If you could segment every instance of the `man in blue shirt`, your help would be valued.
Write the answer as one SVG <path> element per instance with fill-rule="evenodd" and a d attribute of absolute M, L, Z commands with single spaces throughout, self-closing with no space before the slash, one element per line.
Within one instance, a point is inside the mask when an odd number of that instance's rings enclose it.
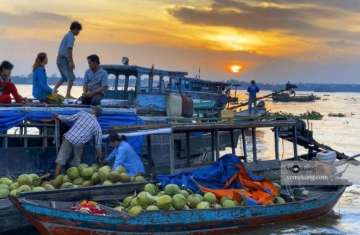
<path fill-rule="evenodd" d="M 81 98 L 83 104 L 92 105 L 100 105 L 102 99 L 104 95 L 104 93 L 108 88 L 108 75 L 106 71 L 100 66 L 100 61 L 99 56 L 94 54 L 87 57 L 89 68 L 86 72 L 84 78 L 83 94 Z"/>
<path fill-rule="evenodd" d="M 252 80 L 250 85 L 247 90 L 249 94 L 248 107 L 248 111 L 250 115 L 254 109 L 256 113 L 256 96 L 259 91 L 260 91 L 254 80 Z"/>
<path fill-rule="evenodd" d="M 70 30 L 63 38 L 61 42 L 59 47 L 57 61 L 57 65 L 61 75 L 61 79 L 57 83 L 52 91 L 55 93 L 57 92 L 59 87 L 64 83 L 62 82 L 68 82 L 67 92 L 65 98 L 75 98 L 71 96 L 71 91 L 75 77 L 74 71 L 75 67 L 73 56 L 73 49 L 75 41 L 75 37 L 79 34 L 82 29 L 82 25 L 76 21 L 70 25 Z"/>
<path fill-rule="evenodd" d="M 110 155 L 106 159 L 107 163 L 113 164 L 113 170 L 119 169 L 117 168 L 122 167 L 126 169 L 129 176 L 136 176 L 134 175 L 145 173 L 144 166 L 139 156 L 132 147 L 126 140 L 125 136 L 119 137 L 117 133 L 112 133 L 109 137 L 111 146 L 114 148 Z"/>

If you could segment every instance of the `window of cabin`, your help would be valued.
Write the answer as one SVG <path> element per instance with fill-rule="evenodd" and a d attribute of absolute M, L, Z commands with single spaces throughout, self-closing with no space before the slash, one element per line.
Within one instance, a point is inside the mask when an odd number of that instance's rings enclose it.
<path fill-rule="evenodd" d="M 158 75 L 154 75 L 153 78 L 153 82 L 152 87 L 153 93 L 159 93 L 160 91 L 160 85 L 161 87 L 160 80 L 160 76 Z"/>
<path fill-rule="evenodd" d="M 170 90 L 170 78 L 168 76 L 164 76 L 163 79 L 163 85 L 165 89 L 163 90 Z"/>
<path fill-rule="evenodd" d="M 116 76 L 113 74 L 109 74 L 108 77 L 108 85 L 109 85 L 108 89 L 111 90 L 115 90 L 115 82 L 116 78 L 115 80 Z"/>
<path fill-rule="evenodd" d="M 128 92 L 129 91 L 135 91 L 136 83 L 136 76 L 131 75 L 132 76 L 129 76 Z"/>
<path fill-rule="evenodd" d="M 118 90 L 122 91 L 124 90 L 125 80 L 126 79 L 125 75 L 119 75 L 118 78 Z"/>
<path fill-rule="evenodd" d="M 148 93 L 149 91 L 149 76 L 147 75 L 142 75 L 140 78 L 140 89 L 141 93 Z"/>

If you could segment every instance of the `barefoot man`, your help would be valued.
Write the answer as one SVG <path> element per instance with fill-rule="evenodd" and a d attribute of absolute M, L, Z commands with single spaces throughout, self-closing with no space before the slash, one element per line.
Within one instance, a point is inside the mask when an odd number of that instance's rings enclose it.
<path fill-rule="evenodd" d="M 76 21 L 71 23 L 70 27 L 70 31 L 64 36 L 60 44 L 57 60 L 57 65 L 61 75 L 61 79 L 58 81 L 53 90 L 54 93 L 57 93 L 58 89 L 64 82 L 68 82 L 67 90 L 65 98 L 71 99 L 75 97 L 71 97 L 71 91 L 75 77 L 74 71 L 75 67 L 73 56 L 73 49 L 75 38 L 80 32 L 82 29 L 82 25 Z"/>

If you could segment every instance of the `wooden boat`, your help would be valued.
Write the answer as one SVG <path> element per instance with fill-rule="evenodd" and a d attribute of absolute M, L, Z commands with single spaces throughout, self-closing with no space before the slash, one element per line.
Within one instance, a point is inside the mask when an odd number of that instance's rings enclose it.
<path fill-rule="evenodd" d="M 267 206 L 254 206 L 231 208 L 196 210 L 168 211 L 160 211 L 144 212 L 135 217 L 131 217 L 126 213 L 115 211 L 109 207 L 103 206 L 106 211 L 106 216 L 100 216 L 80 213 L 70 209 L 75 203 L 50 200 L 32 200 L 25 197 L 21 198 L 11 198 L 11 200 L 24 217 L 36 227 L 39 232 L 43 235 L 55 235 L 76 234 L 80 235 L 141 234 L 204 234 L 209 233 L 220 234 L 226 231 L 240 231 L 244 228 L 276 223 L 294 221 L 315 218 L 326 214 L 330 212 L 344 191 L 347 186 L 327 186 L 325 187 L 316 187 L 308 188 L 310 194 L 305 198 L 284 204 L 278 204 Z"/>
<path fill-rule="evenodd" d="M 144 187 L 145 183 L 127 183 L 125 184 L 109 186 L 96 186 L 84 188 L 60 189 L 58 190 L 42 192 L 32 192 L 23 194 L 26 198 L 34 200 L 40 199 L 45 200 L 55 200 L 70 201 L 87 199 L 88 200 L 99 200 L 100 198 L 104 199 L 104 195 L 119 195 L 116 197 L 123 195 L 127 195 L 132 192 L 140 190 Z M 16 209 L 9 199 L 0 199 L 0 217 L 2 222 L 0 228 L 0 233 L 27 227 L 32 225 L 26 221 Z"/>
<path fill-rule="evenodd" d="M 274 94 L 272 97 L 273 101 L 276 102 L 312 102 L 318 99 L 315 95 L 311 94 L 312 95 L 291 95 L 287 93 L 282 93 L 278 94 Z"/>

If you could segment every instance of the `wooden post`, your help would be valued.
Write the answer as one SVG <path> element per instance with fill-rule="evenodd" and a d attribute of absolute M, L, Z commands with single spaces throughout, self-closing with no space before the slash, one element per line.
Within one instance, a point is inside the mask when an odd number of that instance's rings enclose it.
<path fill-rule="evenodd" d="M 217 131 L 215 131 L 215 160 L 217 161 L 220 157 L 220 149 L 219 136 L 219 132 Z"/>
<path fill-rule="evenodd" d="M 28 143 L 27 130 L 27 125 L 25 122 L 24 126 L 25 130 L 24 128 L 24 136 L 25 134 L 24 143 L 24 147 L 27 148 L 28 147 Z"/>
<path fill-rule="evenodd" d="M 275 149 L 275 156 L 276 160 L 279 160 L 279 135 L 278 131 L 279 131 L 277 127 L 274 127 L 274 133 Z"/>
<path fill-rule="evenodd" d="M 186 153 L 187 163 L 187 167 L 190 167 L 190 132 L 186 132 Z"/>
<path fill-rule="evenodd" d="M 124 93 L 127 93 L 129 85 L 129 75 L 125 75 L 124 89 Z"/>
<path fill-rule="evenodd" d="M 213 161 L 216 161 L 215 150 L 215 142 L 214 131 L 209 132 L 211 133 L 211 149 L 212 157 Z"/>
<path fill-rule="evenodd" d="M 252 128 L 252 139 L 253 149 L 252 147 L 253 155 L 253 162 L 257 162 L 257 153 L 256 138 L 256 128 Z"/>
<path fill-rule="evenodd" d="M 55 122 L 55 131 L 54 136 L 56 151 L 56 153 L 58 153 L 60 145 L 60 137 L 61 139 L 60 132 L 60 126 L 59 128 L 60 123 L 59 120 L 56 119 Z"/>
<path fill-rule="evenodd" d="M 170 150 L 170 174 L 174 174 L 175 172 L 175 156 L 174 139 L 174 135 L 172 132 L 170 135 L 170 142 L 169 146 Z"/>
<path fill-rule="evenodd" d="M 242 142 L 243 152 L 245 160 L 246 163 L 247 161 L 247 150 L 246 141 L 245 130 L 243 129 L 241 129 Z"/>
<path fill-rule="evenodd" d="M 152 156 L 151 141 L 151 135 L 148 135 L 146 136 L 147 140 L 147 148 L 148 158 L 151 159 L 152 162 Z"/>
<path fill-rule="evenodd" d="M 234 136 L 234 131 L 235 130 L 231 129 L 230 134 L 231 146 L 232 150 L 232 154 L 235 155 L 236 154 L 235 149 L 236 148 Z"/>
<path fill-rule="evenodd" d="M 294 140 L 293 140 L 294 156 L 297 161 L 298 160 L 298 156 L 297 145 L 297 132 L 296 125 L 294 125 L 293 128 L 293 136 Z"/>
<path fill-rule="evenodd" d="M 119 74 L 115 73 L 117 74 L 114 74 L 115 78 L 114 90 L 117 91 L 118 90 L 119 78 Z"/>

